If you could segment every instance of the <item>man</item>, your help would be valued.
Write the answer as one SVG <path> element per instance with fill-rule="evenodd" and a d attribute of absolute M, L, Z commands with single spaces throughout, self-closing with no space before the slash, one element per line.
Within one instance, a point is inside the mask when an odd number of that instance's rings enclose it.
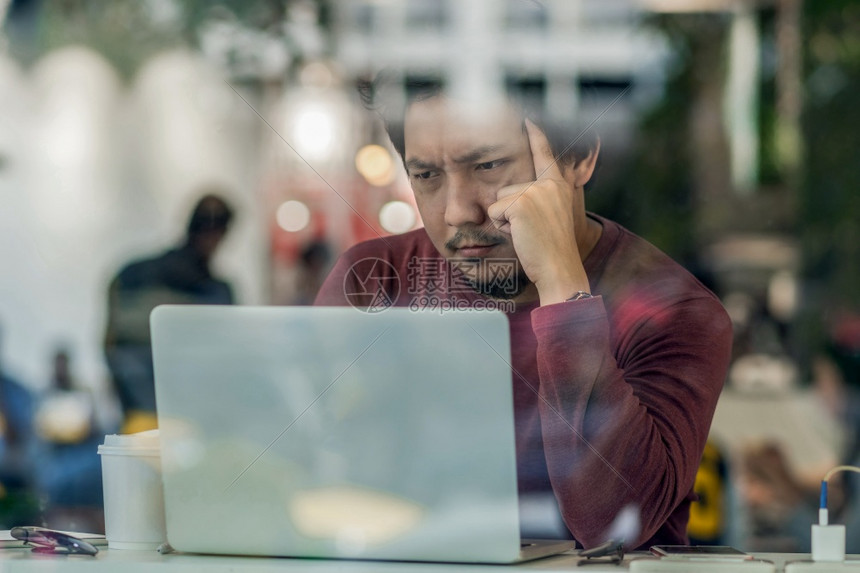
<path fill-rule="evenodd" d="M 211 275 L 210 261 L 227 233 L 233 214 L 227 203 L 218 195 L 207 194 L 198 201 L 189 219 L 185 239 L 182 244 L 155 257 L 133 262 L 124 267 L 112 281 L 109 290 L 108 322 L 105 337 L 105 354 L 124 415 L 123 432 L 128 433 L 147 430 L 156 426 L 154 381 L 149 324 L 149 314 L 155 306 L 162 304 L 233 304 L 234 298 L 230 284 Z"/>
<path fill-rule="evenodd" d="M 605 542 L 617 518 L 633 509 L 639 520 L 624 542 L 628 548 L 684 543 L 694 480 L 727 368 L 731 343 L 731 322 L 715 296 L 663 253 L 617 224 L 584 210 L 584 186 L 593 176 L 599 152 L 598 141 L 581 150 L 557 143 L 558 160 L 544 131 L 527 119 L 512 101 L 476 106 L 451 98 L 435 88 L 412 93 L 402 117 L 386 116 L 387 131 L 405 166 L 425 228 L 398 236 L 381 238 L 356 245 L 341 257 L 317 296 L 316 304 L 337 305 L 356 302 L 353 296 L 373 282 L 398 306 L 415 306 L 415 300 L 441 302 L 443 307 L 486 307 L 512 302 L 516 308 L 509 309 L 519 490 L 522 498 L 552 492 L 569 533 L 586 548 Z M 367 261 L 384 261 L 363 275 L 355 269 L 367 268 Z M 405 293 L 392 287 L 402 280 L 411 283 Z M 512 261 L 515 268 L 511 275 L 498 271 Z M 439 267 L 445 267 L 445 281 L 439 278 Z"/>

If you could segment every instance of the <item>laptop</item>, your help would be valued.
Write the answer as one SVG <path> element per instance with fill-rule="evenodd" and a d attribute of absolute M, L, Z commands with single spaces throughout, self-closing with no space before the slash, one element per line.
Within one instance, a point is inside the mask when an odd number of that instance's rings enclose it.
<path fill-rule="evenodd" d="M 574 547 L 569 541 L 538 542 L 520 540 L 508 321 L 499 312 L 415 312 L 401 307 L 370 314 L 353 308 L 204 306 L 169 305 L 154 309 L 151 319 L 156 396 L 162 449 L 162 467 L 168 542 L 178 551 L 215 554 L 477 563 L 511 563 L 558 553 Z"/>

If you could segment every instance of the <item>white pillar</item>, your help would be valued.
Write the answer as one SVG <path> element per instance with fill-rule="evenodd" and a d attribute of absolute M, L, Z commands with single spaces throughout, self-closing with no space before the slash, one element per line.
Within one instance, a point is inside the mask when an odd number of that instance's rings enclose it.
<path fill-rule="evenodd" d="M 478 102 L 488 105 L 499 99 L 503 95 L 504 76 L 501 68 L 497 43 L 502 22 L 500 3 L 493 0 L 471 0 L 449 4 L 452 10 L 452 32 L 449 55 L 450 69 L 450 91 L 452 95 L 465 101 Z"/>
<path fill-rule="evenodd" d="M 733 15 L 729 41 L 729 62 L 724 103 L 724 112 L 730 145 L 731 178 L 737 194 L 746 195 L 753 193 L 758 182 L 759 150 L 758 115 L 760 66 L 759 61 L 759 35 L 758 24 L 754 12 L 744 4 L 739 4 Z"/>

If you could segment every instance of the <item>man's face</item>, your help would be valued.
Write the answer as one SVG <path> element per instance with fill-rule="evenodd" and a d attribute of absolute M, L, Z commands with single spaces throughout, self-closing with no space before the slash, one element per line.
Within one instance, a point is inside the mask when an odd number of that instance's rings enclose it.
<path fill-rule="evenodd" d="M 405 114 L 404 131 L 405 142 L 404 159 L 408 176 L 427 232 L 437 250 L 448 259 L 490 260 L 495 259 L 515 259 L 516 255 L 510 235 L 496 229 L 487 215 L 487 208 L 496 201 L 498 191 L 505 186 L 534 180 L 535 176 L 531 152 L 521 116 L 509 105 L 469 109 L 443 96 L 412 103 Z M 522 289 L 529 283 L 523 272 L 518 272 Z M 492 295 L 496 294 L 475 285 L 477 291 Z"/>

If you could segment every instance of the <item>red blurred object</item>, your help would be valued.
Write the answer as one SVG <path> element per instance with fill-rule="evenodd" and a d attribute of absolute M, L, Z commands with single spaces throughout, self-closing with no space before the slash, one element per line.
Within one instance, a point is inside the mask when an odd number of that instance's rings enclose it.
<path fill-rule="evenodd" d="M 860 315 L 851 313 L 839 317 L 834 322 L 832 333 L 832 338 L 834 343 L 844 348 L 852 350 L 860 350 Z"/>

